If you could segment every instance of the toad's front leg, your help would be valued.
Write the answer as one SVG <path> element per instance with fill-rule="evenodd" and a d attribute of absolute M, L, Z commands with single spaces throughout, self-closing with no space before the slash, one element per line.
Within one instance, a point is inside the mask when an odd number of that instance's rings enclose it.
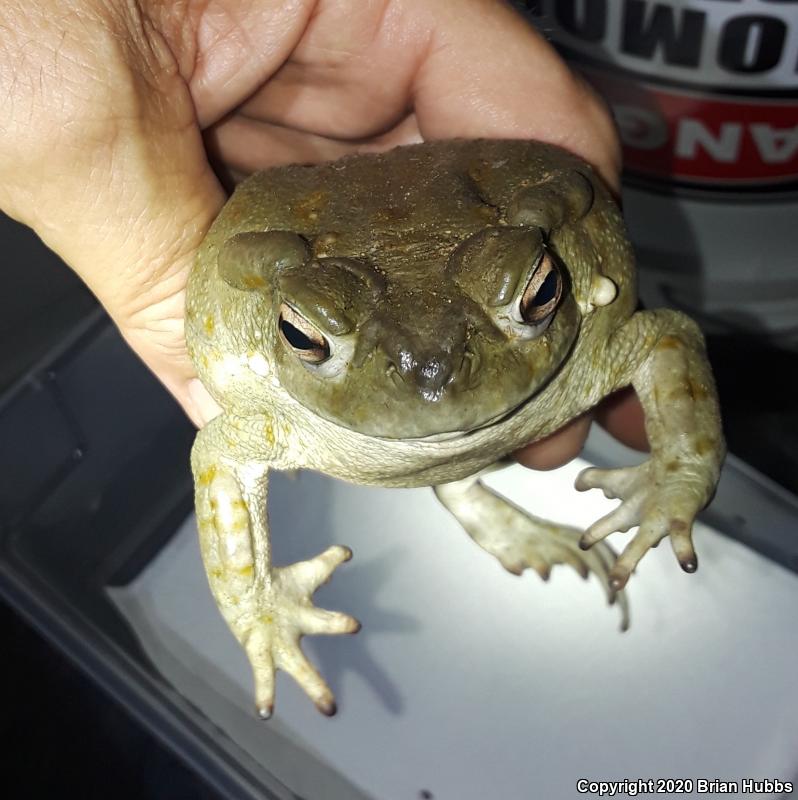
<path fill-rule="evenodd" d="M 359 631 L 360 623 L 346 614 L 319 609 L 313 606 L 311 598 L 316 589 L 328 580 L 335 568 L 352 556 L 348 548 L 334 546 L 312 559 L 281 568 L 272 566 L 266 506 L 268 470 L 273 463 L 263 457 L 253 458 L 239 442 L 244 441 L 251 445 L 253 432 L 266 427 L 268 422 L 238 421 L 220 416 L 199 432 L 192 453 L 192 467 L 195 483 L 196 510 L 202 556 L 212 591 L 223 616 L 246 652 L 253 669 L 257 710 L 261 717 L 268 718 L 273 711 L 276 668 L 284 670 L 296 680 L 322 713 L 332 715 L 336 709 L 333 694 L 321 676 L 302 653 L 300 642 L 302 635 L 352 633 Z M 264 435 L 261 450 L 267 451 L 276 445 L 266 443 L 271 437 Z"/>
<path fill-rule="evenodd" d="M 692 525 L 697 514 L 709 501 L 714 493 L 725 452 L 716 393 L 701 334 L 694 322 L 680 313 L 669 311 L 636 313 L 613 339 L 609 353 L 614 365 L 627 365 L 627 376 L 622 375 L 618 385 L 633 384 L 643 407 L 651 455 L 649 460 L 636 467 L 608 470 L 592 468 L 583 471 L 577 478 L 576 489 L 602 488 L 608 497 L 619 498 L 623 501 L 615 510 L 592 525 L 584 534 L 580 543 L 585 549 L 615 531 L 624 531 L 638 524 L 640 528 L 611 569 L 610 578 L 616 588 L 623 588 L 635 566 L 647 551 L 668 534 L 679 563 L 686 572 L 695 572 L 698 563 L 692 541 Z M 637 357 L 643 344 L 643 358 Z"/>

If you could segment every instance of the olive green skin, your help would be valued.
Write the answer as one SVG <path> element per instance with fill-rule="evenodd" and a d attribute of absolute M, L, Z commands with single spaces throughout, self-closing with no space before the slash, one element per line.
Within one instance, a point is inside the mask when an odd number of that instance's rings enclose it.
<path fill-rule="evenodd" d="M 360 623 L 346 614 L 314 608 L 311 595 L 352 552 L 336 545 L 309 560 L 284 567 L 272 565 L 267 508 L 270 472 L 307 467 L 355 483 L 410 487 L 429 485 L 474 541 L 516 575 L 531 567 L 545 578 L 555 564 L 569 564 L 584 576 L 595 572 L 611 600 L 618 598 L 628 624 L 623 587 L 643 554 L 666 536 L 687 573 L 698 567 L 691 537 L 693 521 L 716 487 L 724 450 L 716 393 L 698 327 L 682 313 L 666 310 L 636 312 L 635 267 L 620 214 L 605 186 L 588 165 L 555 147 L 529 141 L 480 141 L 426 143 L 322 165 L 274 168 L 243 182 L 215 221 L 202 246 L 187 286 L 186 339 L 201 379 L 223 410 L 198 432 L 192 453 L 200 547 L 214 598 L 253 666 L 257 712 L 267 718 L 273 711 L 276 668 L 291 673 L 325 715 L 335 712 L 333 693 L 299 649 L 301 636 L 357 632 Z M 634 468 L 584 470 L 576 480 L 577 489 L 600 488 L 621 503 L 583 532 L 527 515 L 482 484 L 479 477 L 513 450 L 552 433 L 621 387 L 633 385 L 644 411 L 651 458 Z M 637 526 L 637 531 L 618 559 L 602 538 Z"/>
<path fill-rule="evenodd" d="M 187 340 L 201 379 L 225 411 L 241 415 L 273 414 L 289 398 L 324 420 L 370 437 L 415 440 L 480 430 L 542 396 L 545 406 L 521 415 L 536 423 L 514 430 L 505 450 L 556 428 L 606 393 L 605 379 L 591 402 L 591 373 L 603 363 L 603 342 L 632 315 L 636 302 L 633 262 L 620 215 L 608 190 L 587 164 L 554 146 L 528 141 L 441 141 L 317 166 L 287 166 L 256 174 L 239 186 L 207 235 L 188 285 Z M 563 296 L 547 328 L 540 333 L 501 324 L 525 288 L 545 248 L 564 276 Z M 284 302 L 302 314 L 329 339 L 339 362 L 333 372 L 304 364 L 278 332 L 279 309 Z M 618 290 L 611 303 L 593 303 L 598 276 L 609 278 Z M 543 391 L 556 378 L 580 396 L 577 403 Z M 239 369 L 255 358 L 259 369 Z"/>

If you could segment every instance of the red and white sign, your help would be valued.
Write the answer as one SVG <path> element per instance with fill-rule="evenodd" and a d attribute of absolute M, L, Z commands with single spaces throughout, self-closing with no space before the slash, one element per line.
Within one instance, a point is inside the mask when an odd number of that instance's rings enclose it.
<path fill-rule="evenodd" d="M 715 189 L 783 189 L 787 184 L 798 185 L 798 0 L 516 0 L 516 4 L 529 14 L 609 101 L 614 111 L 624 144 L 625 166 L 630 173 L 647 178 Z"/>
<path fill-rule="evenodd" d="M 649 177 L 676 179 L 680 181 L 747 186 L 798 181 L 798 103 L 789 100 L 741 98 L 701 94 L 688 91 L 649 86 L 609 75 L 590 71 L 586 74 L 612 106 L 624 146 L 626 168 L 632 172 Z"/>

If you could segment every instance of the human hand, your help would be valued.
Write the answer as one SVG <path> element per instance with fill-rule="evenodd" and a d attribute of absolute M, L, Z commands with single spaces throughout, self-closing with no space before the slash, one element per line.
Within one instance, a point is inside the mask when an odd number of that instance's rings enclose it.
<path fill-rule="evenodd" d="M 199 382 L 186 352 L 183 325 L 185 283 L 196 250 L 226 196 L 208 160 L 206 145 L 220 174 L 234 178 L 279 163 L 317 161 L 429 139 L 463 137 L 532 138 L 559 144 L 591 162 L 614 189 L 618 187 L 619 151 L 612 124 L 602 103 L 572 74 L 545 41 L 508 7 L 494 0 L 293 0 L 210 0 L 204 3 L 168 0 L 83 0 L 66 11 L 54 0 L 5 0 L 0 15 L 0 84 L 7 88 L 0 134 L 0 208 L 29 226 L 83 278 L 111 315 L 132 347 L 200 426 L 219 411 Z M 528 466 L 545 467 L 564 462 L 579 452 L 590 421 L 585 417 L 518 456 Z M 622 407 L 612 433 L 639 432 Z"/>

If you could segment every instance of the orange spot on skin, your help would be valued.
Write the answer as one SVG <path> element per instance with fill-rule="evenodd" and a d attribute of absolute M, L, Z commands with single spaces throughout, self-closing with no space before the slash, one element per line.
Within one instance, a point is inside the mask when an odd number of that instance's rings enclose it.
<path fill-rule="evenodd" d="M 275 441 L 275 437 L 273 428 L 271 424 L 267 423 L 264 427 L 264 433 L 266 440 L 270 446 L 274 445 Z"/>
<path fill-rule="evenodd" d="M 320 189 L 312 192 L 299 201 L 293 206 L 293 210 L 296 215 L 301 218 L 309 221 L 313 221 L 317 219 L 320 213 L 327 205 L 329 198 L 329 193 L 325 190 Z"/>
<path fill-rule="evenodd" d="M 204 486 L 209 485 L 215 476 L 217 471 L 216 467 L 212 466 L 202 472 L 198 474 L 197 482 L 199 485 Z"/>
<path fill-rule="evenodd" d="M 203 327 L 207 335 L 211 335 L 213 332 L 215 327 L 215 323 L 214 319 L 212 315 L 205 316 L 203 323 Z"/>
<path fill-rule="evenodd" d="M 693 397 L 690 386 L 686 384 L 680 384 L 666 393 L 665 398 L 666 402 L 676 402 L 688 399 L 693 399 Z"/>
<path fill-rule="evenodd" d="M 717 443 L 714 439 L 707 437 L 700 437 L 696 442 L 695 449 L 696 455 L 703 456 L 714 451 L 717 447 Z"/>
<path fill-rule="evenodd" d="M 254 572 L 254 568 L 251 564 L 238 569 L 237 572 L 239 575 L 247 577 L 252 575 Z"/>
<path fill-rule="evenodd" d="M 661 338 L 657 345 L 657 349 L 662 350 L 670 350 L 683 348 L 683 344 L 680 339 L 674 336 L 668 335 Z"/>
<path fill-rule="evenodd" d="M 266 287 L 266 280 L 260 275 L 249 274 L 243 277 L 242 280 L 245 286 L 249 289 L 258 289 Z"/>

